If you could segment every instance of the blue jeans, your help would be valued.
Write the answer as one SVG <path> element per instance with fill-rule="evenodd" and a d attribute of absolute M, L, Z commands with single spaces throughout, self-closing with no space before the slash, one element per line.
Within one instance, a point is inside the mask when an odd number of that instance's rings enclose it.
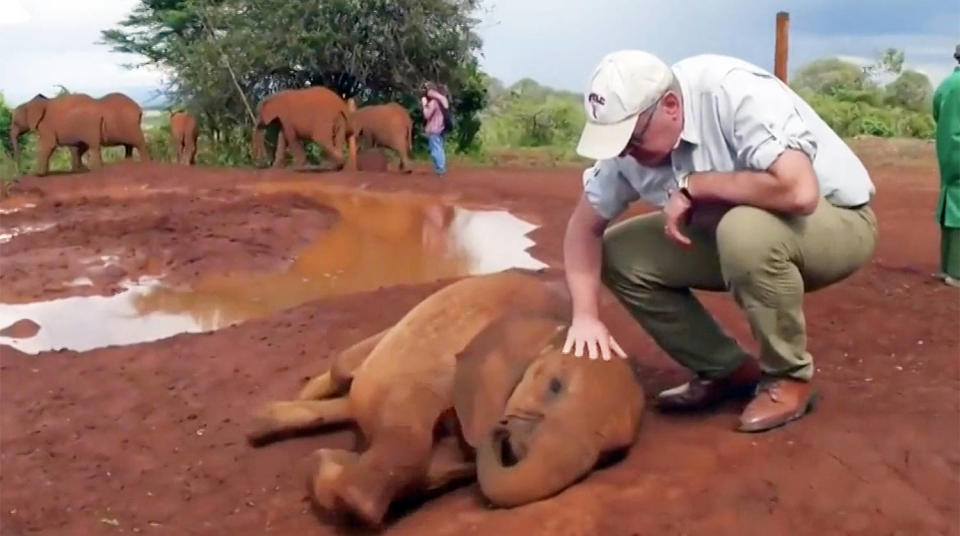
<path fill-rule="evenodd" d="M 444 141 L 442 132 L 437 134 L 427 134 L 428 141 L 429 153 L 433 162 L 435 172 L 439 175 L 445 174 L 445 164 Z"/>

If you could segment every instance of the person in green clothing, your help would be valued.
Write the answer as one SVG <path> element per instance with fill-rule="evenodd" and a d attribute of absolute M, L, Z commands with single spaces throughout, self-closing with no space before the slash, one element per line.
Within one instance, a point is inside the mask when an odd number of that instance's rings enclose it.
<path fill-rule="evenodd" d="M 960 287 L 960 64 L 951 73 L 938 87 L 933 98 L 933 116 L 936 123 L 936 148 L 941 180 L 940 192 L 936 212 L 936 218 L 941 227 L 941 272 L 939 276 L 949 285 Z M 957 45 L 954 55 L 955 59 L 960 63 L 960 45 Z"/>

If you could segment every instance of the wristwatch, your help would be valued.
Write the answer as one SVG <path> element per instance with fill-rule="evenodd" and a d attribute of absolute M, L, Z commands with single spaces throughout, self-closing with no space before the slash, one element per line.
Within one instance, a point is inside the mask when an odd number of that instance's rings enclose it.
<path fill-rule="evenodd" d="M 688 186 L 690 172 L 684 172 L 676 177 L 677 190 L 683 194 L 691 202 L 693 202 L 693 198 L 689 191 Z"/>

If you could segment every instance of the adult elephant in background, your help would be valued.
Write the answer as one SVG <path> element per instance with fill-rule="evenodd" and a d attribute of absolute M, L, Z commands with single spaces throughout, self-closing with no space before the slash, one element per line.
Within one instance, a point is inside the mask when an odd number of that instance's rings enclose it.
<path fill-rule="evenodd" d="M 132 158 L 134 148 L 136 148 L 141 161 L 150 161 L 151 158 L 141 126 L 143 114 L 142 108 L 132 99 L 123 93 L 113 92 L 105 95 L 97 100 L 101 109 L 103 120 L 103 137 L 101 141 L 101 146 L 113 146 L 122 145 L 125 149 L 125 158 Z"/>
<path fill-rule="evenodd" d="M 278 136 L 273 167 L 283 167 L 287 145 L 297 167 L 305 167 L 306 158 L 300 139 L 311 140 L 321 146 L 338 167 L 342 168 L 345 162 L 342 152 L 346 138 L 352 134 L 346 101 L 330 89 L 322 87 L 284 90 L 276 93 L 263 100 L 259 105 L 257 121 L 252 136 L 252 156 L 255 162 L 265 157 L 265 130 L 273 123 L 279 123 L 281 130 Z"/>
<path fill-rule="evenodd" d="M 178 163 L 186 165 L 193 165 L 195 162 L 198 135 L 196 119 L 189 113 L 185 110 L 176 110 L 171 113 L 170 120 L 170 126 L 172 142 L 172 146 L 175 152 L 175 158 Z"/>
<path fill-rule="evenodd" d="M 19 161 L 19 137 L 32 130 L 38 133 L 37 154 L 37 175 L 46 175 L 49 169 L 49 160 L 54 150 L 60 146 L 70 147 L 72 157 L 72 170 L 76 172 L 82 170 L 82 157 L 87 150 L 91 151 L 90 167 L 96 169 L 102 166 L 100 150 L 103 146 L 124 145 L 126 158 L 131 158 L 134 146 L 138 150 L 141 161 L 149 161 L 150 157 L 140 125 L 142 111 L 139 105 L 127 96 L 119 93 L 111 93 L 97 100 L 85 94 L 68 94 L 53 98 L 39 94 L 14 110 L 10 134 L 15 161 Z"/>
<path fill-rule="evenodd" d="M 396 103 L 387 103 L 360 107 L 351 116 L 351 122 L 355 134 L 360 142 L 384 146 L 393 150 L 400 156 L 400 170 L 408 173 L 412 171 L 409 158 L 412 141 L 412 120 L 407 109 Z"/>

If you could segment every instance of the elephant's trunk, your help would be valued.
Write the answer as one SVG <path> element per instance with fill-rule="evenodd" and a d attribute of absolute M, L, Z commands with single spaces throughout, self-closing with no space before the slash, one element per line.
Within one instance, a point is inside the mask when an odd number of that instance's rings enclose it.
<path fill-rule="evenodd" d="M 477 478 L 484 496 L 493 503 L 502 507 L 512 507 L 543 499 L 561 491 L 583 476 L 596 464 L 599 455 L 598 446 L 590 443 L 592 438 L 579 436 L 574 430 L 545 421 L 541 423 L 525 452 L 517 452 L 509 438 L 505 429 L 499 428 L 487 435 L 477 449 Z"/>

